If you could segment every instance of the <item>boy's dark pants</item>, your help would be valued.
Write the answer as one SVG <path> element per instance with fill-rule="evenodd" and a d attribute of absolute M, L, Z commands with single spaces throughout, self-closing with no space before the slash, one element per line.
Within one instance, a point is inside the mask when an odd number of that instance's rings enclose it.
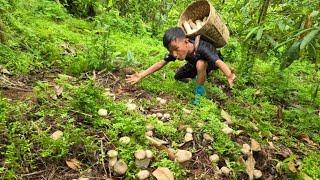
<path fill-rule="evenodd" d="M 197 76 L 197 72 L 196 65 L 188 62 L 189 63 L 187 63 L 181 67 L 177 69 L 176 73 L 174 77 L 177 80 L 185 82 L 187 81 L 187 78 L 195 78 Z M 211 64 L 209 61 L 208 66 L 206 72 L 207 70 L 207 75 L 213 70 L 217 69 L 217 68 L 213 62 Z"/>

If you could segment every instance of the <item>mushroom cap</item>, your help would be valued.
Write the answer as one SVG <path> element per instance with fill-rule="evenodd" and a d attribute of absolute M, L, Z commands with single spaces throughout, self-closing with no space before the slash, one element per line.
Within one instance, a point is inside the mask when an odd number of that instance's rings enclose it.
<path fill-rule="evenodd" d="M 233 129 L 229 127 L 226 127 L 222 129 L 223 132 L 228 135 L 229 133 L 230 135 L 233 131 Z"/>
<path fill-rule="evenodd" d="M 123 137 L 122 137 L 119 139 L 120 143 L 125 144 L 131 143 L 130 142 L 130 137 L 126 136 L 125 136 Z"/>
<path fill-rule="evenodd" d="M 212 154 L 214 155 L 209 156 L 210 161 L 213 163 L 217 163 L 219 160 L 219 156 L 216 154 Z"/>
<path fill-rule="evenodd" d="M 135 155 L 135 158 L 139 160 L 145 159 L 146 157 L 146 152 L 143 150 L 137 150 L 134 155 Z"/>
<path fill-rule="evenodd" d="M 164 119 L 169 119 L 170 118 L 170 114 L 166 113 L 164 113 L 163 116 Z"/>
<path fill-rule="evenodd" d="M 162 118 L 163 116 L 163 114 L 159 112 L 157 114 L 156 112 L 156 116 L 159 118 Z"/>
<path fill-rule="evenodd" d="M 175 155 L 176 160 L 181 163 L 188 161 L 192 158 L 192 153 L 190 151 L 182 150 L 177 150 L 176 154 Z"/>
<path fill-rule="evenodd" d="M 98 115 L 104 117 L 108 115 L 108 111 L 105 109 L 99 109 L 98 111 Z"/>
<path fill-rule="evenodd" d="M 189 127 L 187 129 L 186 127 L 186 132 L 189 133 L 193 133 L 193 129 Z"/>
<path fill-rule="evenodd" d="M 150 175 L 150 172 L 147 170 L 143 170 L 139 171 L 139 173 L 137 175 L 138 179 L 141 180 L 147 179 Z"/>
<path fill-rule="evenodd" d="M 243 144 L 243 146 L 241 150 L 242 153 L 245 154 L 249 154 L 250 152 L 250 148 L 251 150 L 250 145 L 246 144 Z"/>
<path fill-rule="evenodd" d="M 118 151 L 114 150 L 109 150 L 107 153 L 108 157 L 113 158 L 113 157 L 117 157 L 118 155 Z"/>
<path fill-rule="evenodd" d="M 153 152 L 150 150 L 145 150 L 146 157 L 150 159 L 153 158 Z"/>
<path fill-rule="evenodd" d="M 122 160 L 120 160 L 116 162 L 114 166 L 114 170 L 117 174 L 121 175 L 125 174 L 128 168 L 127 164 Z"/>
<path fill-rule="evenodd" d="M 231 170 L 228 168 L 224 166 L 221 168 L 222 173 L 227 175 L 230 174 Z"/>
<path fill-rule="evenodd" d="M 254 170 L 253 173 L 254 179 L 258 179 L 262 177 L 262 172 L 259 170 Z"/>
<path fill-rule="evenodd" d="M 193 135 L 190 133 L 186 133 L 185 136 L 184 140 L 185 142 L 189 142 L 193 140 Z"/>

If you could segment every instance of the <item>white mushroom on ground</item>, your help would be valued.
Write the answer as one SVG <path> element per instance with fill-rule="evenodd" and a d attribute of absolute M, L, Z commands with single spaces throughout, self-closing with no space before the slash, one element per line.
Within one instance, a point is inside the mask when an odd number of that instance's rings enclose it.
<path fill-rule="evenodd" d="M 148 167 L 150 163 L 152 156 L 153 158 L 153 153 L 151 151 L 147 150 L 148 151 L 142 150 L 137 150 L 135 153 L 135 159 L 136 157 L 135 163 L 138 168 L 142 168 L 143 169 Z"/>
<path fill-rule="evenodd" d="M 258 179 L 262 177 L 262 172 L 259 170 L 254 170 L 253 173 L 254 179 Z"/>
<path fill-rule="evenodd" d="M 53 140 L 57 140 L 61 138 L 63 136 L 63 132 L 59 130 L 55 131 L 51 136 L 51 137 Z"/>
<path fill-rule="evenodd" d="M 114 150 L 109 150 L 107 153 L 107 154 L 109 158 L 109 164 L 108 162 L 109 167 L 112 167 L 116 164 L 117 160 L 118 152 Z"/>
<path fill-rule="evenodd" d="M 133 103 L 129 102 L 125 105 L 127 106 L 127 110 L 132 111 L 137 109 L 137 105 Z"/>
<path fill-rule="evenodd" d="M 146 158 L 146 154 L 144 150 L 137 150 L 134 155 L 136 159 L 141 160 Z"/>
<path fill-rule="evenodd" d="M 99 109 L 98 111 L 98 115 L 104 117 L 108 116 L 108 111 L 105 109 Z"/>
<path fill-rule="evenodd" d="M 162 104 L 166 104 L 167 100 L 163 99 L 159 97 L 156 98 L 159 103 Z"/>
<path fill-rule="evenodd" d="M 184 142 L 189 142 L 193 140 L 193 135 L 190 133 L 186 133 L 184 138 Z"/>
<path fill-rule="evenodd" d="M 229 175 L 231 171 L 230 169 L 224 166 L 221 168 L 221 172 L 226 175 Z"/>
<path fill-rule="evenodd" d="M 209 156 L 209 161 L 210 159 L 211 163 L 215 163 L 214 164 L 218 162 L 219 160 L 219 156 L 216 154 L 212 154 L 214 155 Z"/>
<path fill-rule="evenodd" d="M 150 159 L 153 158 L 153 152 L 150 150 L 145 150 L 146 158 Z"/>
<path fill-rule="evenodd" d="M 181 163 L 191 160 L 192 157 L 192 153 L 190 151 L 182 150 L 177 150 L 176 154 L 175 155 L 175 159 L 179 162 Z"/>
<path fill-rule="evenodd" d="M 147 170 L 143 170 L 139 171 L 139 173 L 137 175 L 137 176 L 139 180 L 143 180 L 147 179 L 150 175 L 150 172 Z"/>
<path fill-rule="evenodd" d="M 189 128 L 186 129 L 186 132 L 189 133 L 193 133 L 193 129 L 189 127 Z"/>
<path fill-rule="evenodd" d="M 122 160 L 120 160 L 116 162 L 113 168 L 113 169 L 116 174 L 123 175 L 125 174 L 128 168 L 127 164 Z"/>
<path fill-rule="evenodd" d="M 250 149 L 250 145 L 246 144 L 243 144 L 243 146 L 241 150 L 242 153 L 246 155 L 250 153 L 251 147 Z"/>
<path fill-rule="evenodd" d="M 163 114 L 159 112 L 160 113 L 156 113 L 156 115 L 160 120 L 163 116 Z"/>
<path fill-rule="evenodd" d="M 222 129 L 223 133 L 227 134 L 228 135 L 233 133 L 233 129 L 229 127 L 226 127 Z"/>
<path fill-rule="evenodd" d="M 118 152 L 115 150 L 109 150 L 107 153 L 108 157 L 110 158 L 117 157 L 118 156 Z"/>
<path fill-rule="evenodd" d="M 124 136 L 123 138 L 122 136 L 119 140 L 120 143 L 123 144 L 129 144 L 130 142 L 130 137 Z"/>
<path fill-rule="evenodd" d="M 163 115 L 163 119 L 166 120 L 170 119 L 171 115 L 170 117 L 170 114 L 166 113 L 164 114 Z"/>

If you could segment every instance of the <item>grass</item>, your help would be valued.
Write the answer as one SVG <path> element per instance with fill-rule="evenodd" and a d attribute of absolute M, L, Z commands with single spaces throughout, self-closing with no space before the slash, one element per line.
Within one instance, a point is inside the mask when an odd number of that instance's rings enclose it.
<path fill-rule="evenodd" d="M 244 136 L 254 138 L 264 146 L 268 146 L 268 142 L 273 142 L 278 147 L 284 146 L 294 150 L 294 160 L 300 160 L 299 173 L 293 173 L 286 167 L 283 173 L 293 178 L 306 174 L 316 180 L 320 173 L 318 169 L 319 160 L 318 149 L 310 147 L 309 143 L 301 140 L 301 135 L 305 135 L 314 143 L 320 144 L 319 128 L 319 112 L 320 98 L 311 96 L 320 74 L 314 74 L 314 66 L 306 61 L 296 62 L 284 71 L 280 71 L 277 57 L 270 57 L 270 61 L 255 60 L 251 77 L 254 81 L 249 81 L 240 72 L 232 96 L 226 94 L 220 84 L 206 82 L 207 97 L 202 100 L 201 106 L 195 107 L 190 103 L 194 97 L 193 93 L 195 82 L 183 83 L 174 80 L 174 70 L 183 64 L 179 62 L 171 63 L 161 70 L 143 80 L 136 88 L 141 89 L 151 97 L 138 99 L 132 94 L 121 96 L 116 100 L 105 94 L 107 85 L 101 86 L 90 73 L 94 70 L 99 71 L 105 69 L 108 74 L 130 66 L 137 71 L 144 69 L 161 59 L 166 51 L 162 46 L 161 38 L 152 38 L 145 34 L 134 34 L 130 29 L 130 21 L 119 16 L 116 11 L 100 15 L 94 21 L 71 17 L 64 8 L 52 1 L 18 1 L 13 5 L 2 6 L 0 18 L 5 22 L 7 40 L 5 44 L 0 44 L 0 62 L 16 77 L 31 77 L 42 72 L 48 72 L 56 70 L 60 73 L 53 80 L 39 79 L 32 82 L 33 96 L 13 100 L 6 96 L 6 91 L 2 92 L 0 100 L 0 176 L 6 179 L 21 178 L 23 174 L 50 169 L 51 166 L 66 167 L 65 161 L 76 157 L 81 163 L 80 174 L 85 174 L 90 168 L 96 176 L 103 176 L 103 165 L 108 161 L 105 155 L 108 150 L 115 149 L 119 151 L 119 157 L 128 164 L 129 169 L 126 175 L 126 179 L 134 179 L 139 169 L 135 167 L 133 152 L 138 149 L 150 149 L 156 154 L 151 168 L 163 166 L 169 168 L 179 180 L 185 178 L 191 170 L 168 158 L 167 154 L 154 148 L 144 137 L 146 123 L 155 126 L 155 134 L 160 138 L 169 140 L 175 149 L 183 142 L 184 132 L 178 128 L 186 124 L 194 129 L 196 137 L 201 137 L 202 132 L 210 134 L 214 140 L 205 151 L 210 154 L 217 153 L 228 161 L 227 165 L 235 171 L 234 178 L 245 170 L 238 160 L 241 146 L 221 131 L 224 121 L 220 114 L 222 108 L 232 116 L 233 130 L 245 130 Z M 235 69 L 242 69 L 243 56 L 240 45 L 236 38 L 232 38 L 229 45 L 223 49 L 227 63 Z M 152 111 L 128 111 L 126 105 L 128 98 L 133 98 L 133 102 L 143 109 L 160 109 L 171 114 L 170 121 L 163 123 L 152 117 L 145 116 Z M 226 84 L 226 78 L 216 70 L 212 75 L 214 79 Z M 63 131 L 63 137 L 55 141 L 49 136 L 57 130 Z M 129 144 L 121 144 L 118 139 L 123 136 L 128 136 L 132 139 Z M 108 111 L 108 117 L 100 117 L 97 113 L 101 107 Z M 162 105 L 158 104 L 156 97 L 165 97 L 168 103 Z M 58 96 L 55 89 L 59 86 L 63 88 L 62 94 Z M 123 86 L 124 77 L 120 76 L 119 82 Z M 192 110 L 190 114 L 185 113 L 184 108 Z M 279 141 L 273 141 L 274 136 L 280 137 Z M 277 160 L 286 164 L 288 160 Z M 190 149 L 194 154 L 198 149 Z M 205 124 L 199 128 L 199 123 Z"/>

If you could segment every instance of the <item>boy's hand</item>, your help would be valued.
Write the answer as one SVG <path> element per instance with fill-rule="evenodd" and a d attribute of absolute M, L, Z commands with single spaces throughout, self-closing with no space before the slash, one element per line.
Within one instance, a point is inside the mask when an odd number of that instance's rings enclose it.
<path fill-rule="evenodd" d="M 130 83 L 131 85 L 135 84 L 141 80 L 141 75 L 140 77 L 139 73 L 136 73 L 132 75 L 127 75 L 127 80 L 126 78 L 127 83 Z"/>
<path fill-rule="evenodd" d="M 236 76 L 232 71 L 232 74 L 227 78 L 229 79 L 227 79 L 230 87 L 231 89 L 234 85 L 234 82 L 236 78 Z"/>

